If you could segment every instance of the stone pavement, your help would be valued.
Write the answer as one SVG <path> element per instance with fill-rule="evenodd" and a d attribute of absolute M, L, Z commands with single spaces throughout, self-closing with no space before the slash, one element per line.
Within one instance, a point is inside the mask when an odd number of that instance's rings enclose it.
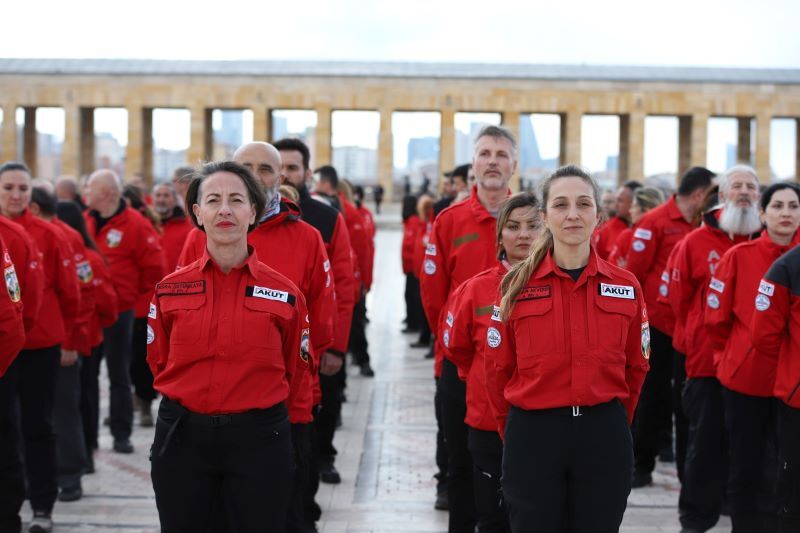
<path fill-rule="evenodd" d="M 368 298 L 369 319 L 368 336 L 376 378 L 367 379 L 350 372 L 343 414 L 343 427 L 336 433 L 337 466 L 342 476 L 341 485 L 321 485 L 318 500 L 324 511 L 319 528 L 322 533 L 446 532 L 447 513 L 433 510 L 435 491 L 434 475 L 435 425 L 432 400 L 433 394 L 432 361 L 423 359 L 424 350 L 407 347 L 413 337 L 400 333 L 404 313 L 403 284 L 399 255 L 401 235 L 397 206 L 391 206 L 379 219 L 375 273 L 376 284 Z M 84 476 L 84 499 L 74 503 L 57 503 L 54 514 L 57 532 L 157 532 L 159 525 L 149 474 L 148 452 L 153 431 L 136 427 L 133 437 L 136 452 L 130 456 L 111 453 L 111 436 L 103 427 L 99 451 L 96 456 L 96 474 Z M 679 486 L 673 465 L 658 465 L 653 487 L 632 491 L 622 528 L 626 532 L 679 532 L 676 507 Z M 730 521 L 724 518 L 714 531 L 730 531 Z M 109 409 L 105 390 L 102 409 L 104 413 Z M 30 520 L 30 510 L 26 505 L 22 519 Z"/>

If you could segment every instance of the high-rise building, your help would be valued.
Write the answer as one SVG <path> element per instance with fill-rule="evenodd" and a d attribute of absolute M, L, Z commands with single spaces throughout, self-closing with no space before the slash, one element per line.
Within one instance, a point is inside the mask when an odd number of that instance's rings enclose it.
<path fill-rule="evenodd" d="M 437 163 L 439 158 L 439 137 L 422 137 L 420 138 L 411 138 L 408 143 L 407 152 L 407 159 L 406 170 L 413 170 L 422 165 L 433 163 Z"/>
<path fill-rule="evenodd" d="M 353 183 L 363 185 L 369 185 L 377 183 L 377 150 L 373 149 L 356 146 L 343 146 L 333 148 L 333 164 L 341 178 L 346 178 Z"/>

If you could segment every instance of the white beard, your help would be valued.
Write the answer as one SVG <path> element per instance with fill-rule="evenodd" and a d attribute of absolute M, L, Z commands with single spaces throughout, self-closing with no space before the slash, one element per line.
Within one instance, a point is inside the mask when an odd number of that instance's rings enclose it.
<path fill-rule="evenodd" d="M 756 205 L 752 204 L 745 208 L 737 206 L 734 202 L 726 202 L 719 220 L 719 225 L 721 229 L 727 233 L 735 235 L 750 235 L 759 231 L 763 228 Z"/>

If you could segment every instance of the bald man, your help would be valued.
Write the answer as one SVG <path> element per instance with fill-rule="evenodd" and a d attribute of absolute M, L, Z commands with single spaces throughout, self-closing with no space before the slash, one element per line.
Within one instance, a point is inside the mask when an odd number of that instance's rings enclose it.
<path fill-rule="evenodd" d="M 77 203 L 84 211 L 86 207 L 81 200 L 78 180 L 71 176 L 60 176 L 55 183 L 55 195 L 59 201 L 71 201 Z"/>
<path fill-rule="evenodd" d="M 118 297 L 118 318 L 115 324 L 104 330 L 104 354 L 107 364 L 110 383 L 110 427 L 114 439 L 113 450 L 119 453 L 133 453 L 130 437 L 132 432 L 133 412 L 130 371 L 132 334 L 134 319 L 134 306 L 139 297 L 154 290 L 155 285 L 166 273 L 165 258 L 159 242 L 159 237 L 148 220 L 137 211 L 127 206 L 122 197 L 122 183 L 116 173 L 110 170 L 97 170 L 88 179 L 85 193 L 88 210 L 85 215 L 87 229 L 96 242 L 98 249 L 107 260 L 112 281 Z"/>

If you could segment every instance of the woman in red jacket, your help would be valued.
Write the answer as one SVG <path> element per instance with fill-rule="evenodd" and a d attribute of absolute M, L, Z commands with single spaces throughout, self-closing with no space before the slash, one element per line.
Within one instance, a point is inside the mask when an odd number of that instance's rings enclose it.
<path fill-rule="evenodd" d="M 231 532 L 283 531 L 287 514 L 293 471 L 293 453 L 287 407 L 299 391 L 310 357 L 310 340 L 304 296 L 288 279 L 259 261 L 255 250 L 247 245 L 247 234 L 256 227 L 266 204 L 264 189 L 243 166 L 231 161 L 206 164 L 192 182 L 186 196 L 193 222 L 207 234 L 206 253 L 199 259 L 167 276 L 157 285 L 147 326 L 148 361 L 154 376 L 154 387 L 162 396 L 151 454 L 151 473 L 162 529 L 166 532 L 194 532 L 207 529 L 215 501 L 224 501 Z"/>
<path fill-rule="evenodd" d="M 633 200 L 630 209 L 630 214 L 632 226 L 623 230 L 617 238 L 612 248 L 607 261 L 624 269 L 627 264 L 627 258 L 633 239 L 636 224 L 643 215 L 650 210 L 656 207 L 664 202 L 664 195 L 661 190 L 651 187 L 639 187 L 633 193 Z"/>
<path fill-rule="evenodd" d="M 633 455 L 630 425 L 648 365 L 650 350 L 649 322 L 640 286 L 632 274 L 600 259 L 591 247 L 591 237 L 599 218 L 600 191 L 594 180 L 580 168 L 570 165 L 557 169 L 543 184 L 544 232 L 534 245 L 529 257 L 514 267 L 502 281 L 501 321 L 487 330 L 487 385 L 500 432 L 504 438 L 502 486 L 513 532 L 561 533 L 567 526 L 574 533 L 618 532 L 632 482 Z"/>
<path fill-rule="evenodd" d="M 541 231 L 539 203 L 534 194 L 523 192 L 510 197 L 499 211 L 497 220 L 498 264 L 463 283 L 450 298 L 444 323 L 441 328 L 446 358 L 455 363 L 460 378 L 466 382 L 466 411 L 467 441 L 473 464 L 473 485 L 478 531 L 482 533 L 503 533 L 509 530 L 507 514 L 499 497 L 502 454 L 502 443 L 490 407 L 486 387 L 484 356 L 488 328 L 499 320 L 499 309 L 495 305 L 503 276 L 515 265 L 527 258 L 532 244 Z"/>
<path fill-rule="evenodd" d="M 778 472 L 774 450 L 776 445 L 774 389 L 777 353 L 765 351 L 751 340 L 750 327 L 755 308 L 767 306 L 768 296 L 759 290 L 761 279 L 775 260 L 789 250 L 796 241 L 800 218 L 800 188 L 791 183 L 778 183 L 766 189 L 760 199 L 760 217 L 766 228 L 759 238 L 733 247 L 723 255 L 710 282 L 705 313 L 706 330 L 712 341 L 717 367 L 717 377 L 722 385 L 729 447 L 729 466 L 727 491 L 733 527 L 737 531 L 768 532 L 776 530 L 775 481 L 773 474 L 765 479 L 764 474 Z"/>

